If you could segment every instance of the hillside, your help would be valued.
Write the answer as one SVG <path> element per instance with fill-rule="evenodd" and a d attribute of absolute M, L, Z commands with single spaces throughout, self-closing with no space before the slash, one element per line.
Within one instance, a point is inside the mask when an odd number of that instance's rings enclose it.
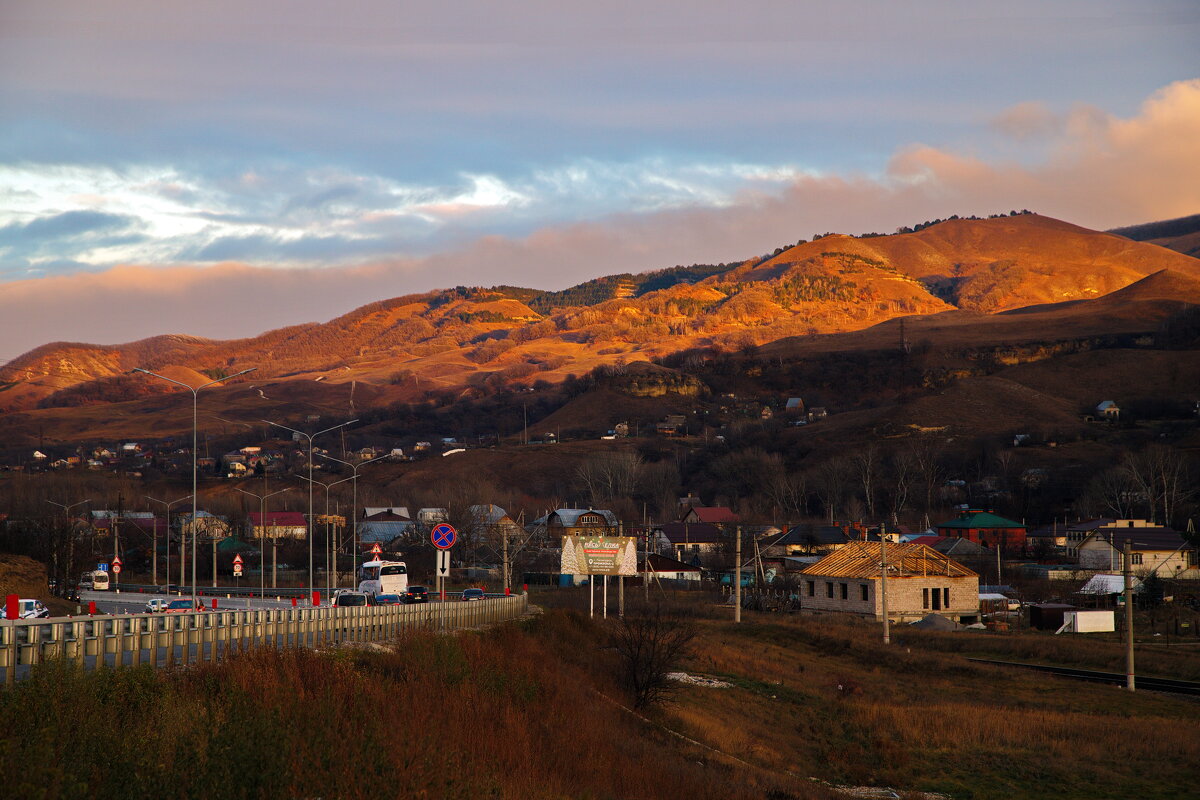
<path fill-rule="evenodd" d="M 159 397 L 182 391 L 167 382 L 129 372 L 137 365 L 194 386 L 252 367 L 257 370 L 236 385 L 208 390 L 259 419 L 269 406 L 273 415 L 314 407 L 351 413 L 392 403 L 483 396 L 501 390 L 556 383 L 599 366 L 643 362 L 696 347 L 729 351 L 761 346 L 764 353 L 789 356 L 929 340 L 966 346 L 1151 330 L 1186 302 L 1200 302 L 1200 260 L 1156 246 L 1030 214 L 984 220 L 952 219 L 901 235 L 858 237 L 829 235 L 741 263 L 680 267 L 637 275 L 611 275 L 556 293 L 510 286 L 459 288 L 375 302 L 325 323 L 297 325 L 243 340 L 215 341 L 183 336 L 161 336 L 116 347 L 63 343 L 41 346 L 0 368 L 0 405 L 8 429 L 47 424 L 73 436 L 92 429 L 90 410 L 127 402 L 132 416 L 164 407 Z"/>
<path fill-rule="evenodd" d="M 1108 231 L 1136 241 L 1146 242 L 1170 249 L 1194 257 L 1200 257 L 1200 214 L 1169 220 L 1119 228 Z"/>

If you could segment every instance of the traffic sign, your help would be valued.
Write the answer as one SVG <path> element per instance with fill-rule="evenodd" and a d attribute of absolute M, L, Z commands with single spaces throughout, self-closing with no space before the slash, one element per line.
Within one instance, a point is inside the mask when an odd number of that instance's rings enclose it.
<path fill-rule="evenodd" d="M 380 556 L 382 553 L 382 549 L 379 543 L 375 542 L 370 551 L 372 555 L 376 556 Z"/>
<path fill-rule="evenodd" d="M 449 550 L 438 550 L 437 575 L 440 579 L 449 576 L 450 564 L 450 554 Z"/>
<path fill-rule="evenodd" d="M 109 572 L 109 564 L 106 562 L 100 562 L 97 566 L 97 571 Z"/>
<path fill-rule="evenodd" d="M 440 523 L 431 530 L 430 538 L 434 546 L 442 550 L 446 550 L 450 548 L 456 543 L 457 533 L 453 526 L 447 523 Z"/>
<path fill-rule="evenodd" d="M 112 565 L 111 571 L 115 574 L 119 574 L 122 570 L 121 564 L 114 562 Z"/>
<path fill-rule="evenodd" d="M 233 573 L 235 577 L 240 577 L 243 572 L 243 561 L 240 554 L 236 554 L 233 563 Z"/>
<path fill-rule="evenodd" d="M 240 566 L 244 563 L 242 558 L 241 558 L 240 554 L 236 554 L 233 563 L 238 566 Z"/>
<path fill-rule="evenodd" d="M 119 566 L 123 564 L 123 562 L 120 558 L 119 556 L 115 556 L 111 563 L 115 566 Z"/>

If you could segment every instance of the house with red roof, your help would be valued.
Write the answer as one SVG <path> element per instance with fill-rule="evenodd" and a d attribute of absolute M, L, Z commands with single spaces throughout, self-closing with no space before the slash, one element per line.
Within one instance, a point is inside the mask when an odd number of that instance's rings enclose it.
<path fill-rule="evenodd" d="M 716 506 L 715 507 L 690 506 L 684 514 L 680 517 L 679 522 L 688 523 L 705 523 L 715 525 L 740 523 L 740 517 L 729 508 Z"/>
<path fill-rule="evenodd" d="M 271 511 L 263 513 L 253 512 L 249 514 L 248 529 L 248 537 L 253 538 L 260 538 L 265 537 L 273 539 L 289 538 L 302 539 L 307 536 L 307 523 L 303 513 L 296 511 Z"/>

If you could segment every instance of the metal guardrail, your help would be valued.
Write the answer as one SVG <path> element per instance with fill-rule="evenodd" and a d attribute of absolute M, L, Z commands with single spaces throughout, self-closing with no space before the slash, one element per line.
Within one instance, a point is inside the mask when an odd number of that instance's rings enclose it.
<path fill-rule="evenodd" d="M 457 629 L 517 618 L 529 608 L 526 594 L 475 601 L 388 606 L 336 607 L 329 606 L 171 613 L 149 613 L 0 621 L 0 665 L 6 687 L 27 676 L 32 666 L 53 658 L 67 658 L 85 669 L 148 664 L 156 666 L 212 662 L 257 645 L 284 647 L 321 647 L 344 641 L 366 642 L 387 640 L 403 629 Z"/>

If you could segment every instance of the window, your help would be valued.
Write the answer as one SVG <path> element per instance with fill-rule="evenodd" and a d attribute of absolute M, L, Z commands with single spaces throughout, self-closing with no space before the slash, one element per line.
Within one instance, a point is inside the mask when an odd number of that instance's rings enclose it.
<path fill-rule="evenodd" d="M 923 609 L 927 609 L 930 607 L 930 603 L 929 588 L 922 588 L 922 605 Z"/>
<path fill-rule="evenodd" d="M 848 583 L 840 583 L 840 588 L 841 600 L 848 600 Z"/>
<path fill-rule="evenodd" d="M 807 593 L 809 597 L 815 596 L 815 581 L 809 580 L 811 581 L 807 581 Z"/>
<path fill-rule="evenodd" d="M 869 588 L 867 584 L 860 585 L 861 595 L 861 600 L 865 602 L 869 601 Z"/>
<path fill-rule="evenodd" d="M 948 609 L 950 606 L 950 587 L 943 588 L 943 607 Z"/>
<path fill-rule="evenodd" d="M 828 581 L 826 582 L 827 598 L 834 598 L 834 587 L 832 582 Z"/>
<path fill-rule="evenodd" d="M 1139 565 L 1143 564 L 1143 553 L 1132 553 L 1131 556 L 1133 565 Z"/>
<path fill-rule="evenodd" d="M 932 611 L 938 611 L 942 609 L 941 600 L 941 593 L 939 589 L 935 588 L 931 590 Z"/>

